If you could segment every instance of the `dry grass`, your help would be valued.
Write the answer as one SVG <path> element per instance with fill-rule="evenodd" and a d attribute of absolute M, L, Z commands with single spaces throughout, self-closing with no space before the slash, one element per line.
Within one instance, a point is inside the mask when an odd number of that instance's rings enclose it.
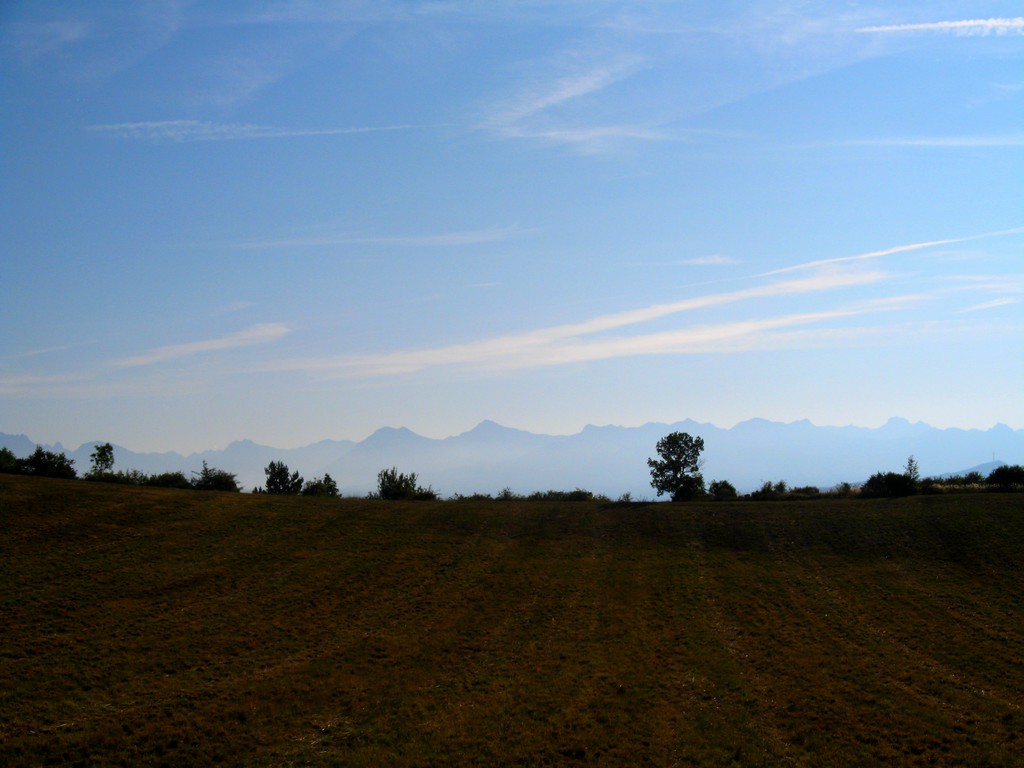
<path fill-rule="evenodd" d="M 870 764 L 1012 766 L 1024 763 L 1024 494 L 941 496 L 875 502 L 613 505 L 590 503 L 345 501 L 172 491 L 0 476 L 0 763 L 8 765 L 639 765 L 846 766 Z"/>

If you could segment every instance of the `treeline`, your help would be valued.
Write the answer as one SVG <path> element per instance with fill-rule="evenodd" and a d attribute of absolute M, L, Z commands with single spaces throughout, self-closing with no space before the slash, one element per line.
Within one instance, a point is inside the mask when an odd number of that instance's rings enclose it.
<path fill-rule="evenodd" d="M 113 447 L 109 443 L 97 446 L 91 456 L 92 468 L 81 477 L 86 480 L 142 486 L 198 490 L 241 491 L 235 475 L 207 465 L 204 460 L 201 470 L 192 473 L 192 477 L 186 477 L 184 473 L 179 471 L 151 474 L 144 473 L 138 470 L 113 471 Z M 0 473 L 64 479 L 78 479 L 78 474 L 74 467 L 75 461 L 64 454 L 49 451 L 37 446 L 34 452 L 27 457 L 18 458 L 6 447 L 0 449 Z"/>
<path fill-rule="evenodd" d="M 1024 465 L 1006 465 L 995 468 L 986 476 L 978 472 L 942 477 L 920 478 L 915 457 L 909 457 L 902 472 L 877 472 L 861 485 L 846 483 L 824 490 L 814 486 L 790 486 L 784 480 L 764 482 L 757 490 L 741 495 L 728 480 L 714 480 L 705 487 L 703 478 L 694 470 L 697 452 L 691 466 L 683 470 L 687 484 L 686 500 L 721 501 L 786 501 L 832 498 L 883 498 L 925 494 L 989 491 L 1024 491 Z M 92 466 L 80 479 L 130 485 L 179 489 L 241 492 L 236 475 L 203 463 L 201 469 L 188 476 L 179 471 L 149 474 L 136 470 L 114 471 L 113 446 L 108 443 L 96 446 L 91 456 Z M 341 494 L 336 482 L 328 473 L 307 481 L 282 462 L 272 462 L 265 468 L 266 484 L 253 489 L 253 493 L 338 498 Z M 9 448 L 0 448 L 0 473 L 67 479 L 78 479 L 73 459 L 38 446 L 31 455 L 19 459 Z M 627 492 L 616 499 L 578 487 L 572 490 L 550 490 L 519 494 L 507 487 L 494 495 L 483 493 L 455 494 L 448 498 L 454 501 L 585 501 L 629 503 L 642 500 Z M 376 490 L 368 494 L 368 498 L 386 500 L 436 500 L 441 498 L 441 492 L 420 484 L 416 473 L 402 473 L 393 467 L 379 471 Z"/>

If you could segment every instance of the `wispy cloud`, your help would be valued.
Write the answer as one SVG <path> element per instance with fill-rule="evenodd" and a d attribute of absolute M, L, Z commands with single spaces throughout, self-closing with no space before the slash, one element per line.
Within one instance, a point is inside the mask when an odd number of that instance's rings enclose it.
<path fill-rule="evenodd" d="M 858 31 L 864 33 L 936 32 L 965 36 L 1003 35 L 1010 34 L 1024 34 L 1024 17 L 996 18 L 914 23 L 861 27 Z"/>
<path fill-rule="evenodd" d="M 1021 302 L 1017 298 L 1003 297 L 969 307 L 959 311 L 962 313 L 970 313 L 984 311 L 1017 304 Z"/>
<path fill-rule="evenodd" d="M 12 25 L 12 43 L 14 48 L 24 61 L 31 62 L 58 53 L 68 46 L 88 39 L 93 30 L 89 22 L 73 19 L 35 22 L 23 22 Z"/>
<path fill-rule="evenodd" d="M 93 125 L 85 127 L 88 131 L 121 139 L 144 141 L 154 143 L 171 142 L 175 143 L 217 141 L 251 140 L 283 138 L 335 136 L 407 130 L 413 127 L 408 125 L 315 129 L 297 129 L 242 123 L 218 123 L 190 120 L 173 120 L 169 121 L 149 121 Z"/>
<path fill-rule="evenodd" d="M 803 278 L 774 282 L 737 291 L 704 296 L 595 317 L 584 321 L 460 344 L 359 356 L 282 361 L 271 366 L 276 370 L 302 370 L 349 377 L 407 374 L 431 368 L 453 366 L 476 370 L 509 370 L 627 356 L 679 353 L 708 350 L 716 340 L 792 325 L 805 324 L 872 311 L 879 311 L 881 304 L 853 306 L 824 312 L 794 313 L 783 316 L 711 325 L 689 326 L 678 330 L 644 334 L 623 335 L 615 332 L 671 316 L 750 300 L 807 294 L 866 285 L 884 280 L 886 275 L 880 272 L 832 270 Z M 893 309 L 889 302 L 884 309 Z"/>
<path fill-rule="evenodd" d="M 72 372 L 70 373 L 46 374 L 0 374 L 0 395 L 8 396 L 32 394 L 41 392 L 53 387 L 58 387 L 81 384 L 90 380 L 94 374 L 87 372 Z"/>
<path fill-rule="evenodd" d="M 902 245 L 886 249 L 850 256 L 816 260 L 762 273 L 757 277 L 765 277 L 805 270 L 815 270 L 825 267 L 847 263 L 878 259 L 886 256 L 925 249 L 938 246 L 968 242 L 988 238 L 1024 233 L 1024 227 L 1010 229 L 962 237 Z"/>
<path fill-rule="evenodd" d="M 1013 134 L 950 136 L 893 137 L 871 139 L 860 139 L 841 142 L 843 146 L 908 147 L 964 149 L 977 148 L 1019 147 L 1024 146 L 1024 133 Z"/>
<path fill-rule="evenodd" d="M 736 258 L 720 254 L 718 254 L 680 260 L 675 263 L 686 266 L 719 266 L 734 265 L 740 263 Z"/>
<path fill-rule="evenodd" d="M 625 139 L 647 141 L 668 139 L 668 135 L 663 131 L 643 126 L 629 125 L 610 125 L 578 128 L 563 127 L 559 128 L 541 128 L 514 126 L 507 127 L 503 132 L 504 137 L 530 139 L 558 144 L 568 144 L 586 152 L 599 152 L 609 147 L 612 143 Z"/>
<path fill-rule="evenodd" d="M 196 375 L 192 366 L 169 369 L 165 368 L 150 369 L 146 367 L 172 360 L 181 360 L 196 356 L 273 343 L 292 332 L 291 326 L 279 323 L 256 324 L 241 331 L 216 338 L 159 347 L 131 357 L 106 361 L 92 366 L 55 372 L 22 372 L 0 373 L 0 396 L 29 397 L 57 396 L 64 397 L 96 397 L 133 396 L 141 393 L 169 395 L 180 395 L 186 391 L 201 391 L 209 381 L 202 375 Z M 55 347 L 47 350 L 39 350 L 39 354 L 59 351 L 71 347 Z"/>
<path fill-rule="evenodd" d="M 585 71 L 561 77 L 520 94 L 493 111 L 488 122 L 498 129 L 518 124 L 527 119 L 558 106 L 603 90 L 632 75 L 638 66 L 640 60 L 630 57 L 608 63 L 597 65 Z"/>
<path fill-rule="evenodd" d="M 243 300 L 230 303 L 216 309 L 214 314 L 221 315 L 226 315 L 244 311 L 256 306 L 256 302 Z"/>
<path fill-rule="evenodd" d="M 644 355 L 684 354 L 761 349 L 780 345 L 824 342 L 831 338 L 850 340 L 858 337 L 859 329 L 835 322 L 848 318 L 904 311 L 928 302 L 941 301 L 946 292 L 940 289 L 840 303 L 826 309 L 798 309 L 797 297 L 810 297 L 827 292 L 838 293 L 888 283 L 892 277 L 887 271 L 865 269 L 863 262 L 940 246 L 1024 232 L 1024 227 L 963 237 L 911 243 L 845 257 L 815 260 L 752 276 L 762 283 L 735 291 L 706 294 L 677 301 L 597 316 L 577 322 L 456 344 L 362 355 L 281 360 L 268 366 L 274 370 L 287 370 L 350 378 L 402 375 L 437 368 L 454 368 L 469 371 L 513 370 Z M 770 314 L 759 308 L 747 319 L 698 324 L 684 323 L 673 329 L 644 330 L 643 326 L 697 311 L 784 298 L 790 311 Z M 1016 299 L 1006 299 L 1006 283 L 999 299 L 976 305 L 975 311 L 1003 306 Z M 866 338 L 875 338 L 875 330 L 865 329 Z"/>
<path fill-rule="evenodd" d="M 44 348 L 31 350 L 22 353 L 21 357 L 36 357 L 64 351 L 70 348 L 66 345 L 61 345 Z"/>
<path fill-rule="evenodd" d="M 561 76 L 547 76 L 533 86 L 525 88 L 516 95 L 491 106 L 482 123 L 483 128 L 502 138 L 526 139 L 571 145 L 585 151 L 599 151 L 617 140 L 660 140 L 666 138 L 663 132 L 653 127 L 627 122 L 600 122 L 575 114 L 582 100 L 592 97 L 633 76 L 643 65 L 643 59 L 635 56 L 620 56 L 610 61 L 594 64 L 582 69 L 574 64 L 575 71 Z"/>
<path fill-rule="evenodd" d="M 257 324 L 242 331 L 213 339 L 160 347 L 135 356 L 114 361 L 110 364 L 116 367 L 125 368 L 144 366 L 171 360 L 207 353 L 270 343 L 277 341 L 290 333 L 292 329 L 287 325 L 278 323 Z"/>
<path fill-rule="evenodd" d="M 516 226 L 504 227 L 431 234 L 409 235 L 341 235 L 246 241 L 236 245 L 235 248 L 251 250 L 312 247 L 364 245 L 391 247 L 452 247 L 483 244 L 502 241 L 523 234 L 524 230 Z"/>

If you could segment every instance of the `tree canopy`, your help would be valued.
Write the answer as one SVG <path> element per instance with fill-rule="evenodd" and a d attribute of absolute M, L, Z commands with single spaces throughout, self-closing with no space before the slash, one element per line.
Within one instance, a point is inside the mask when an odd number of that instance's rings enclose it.
<path fill-rule="evenodd" d="M 339 496 L 339 490 L 337 485 L 333 478 L 326 472 L 322 478 L 316 478 L 310 481 L 306 481 L 301 491 L 301 495 L 305 496 L 328 497 L 335 498 Z"/>
<path fill-rule="evenodd" d="M 31 475 L 42 477 L 69 479 L 75 479 L 77 474 L 73 466 L 75 462 L 64 454 L 48 451 L 37 445 L 35 450 L 30 456 L 18 460 L 17 465 L 20 474 Z"/>
<path fill-rule="evenodd" d="M 272 461 L 265 469 L 266 479 L 265 493 L 279 495 L 296 495 L 300 493 L 303 487 L 303 480 L 298 471 L 289 474 L 289 467 L 283 462 Z"/>
<path fill-rule="evenodd" d="M 432 500 L 438 498 L 438 494 L 431 486 L 423 487 L 418 485 L 418 479 L 416 473 L 399 473 L 396 467 L 390 469 L 383 469 L 378 474 L 378 491 L 370 497 L 387 500 L 409 499 L 426 500 Z"/>
<path fill-rule="evenodd" d="M 649 458 L 647 463 L 651 470 L 652 484 L 658 495 L 670 494 L 673 501 L 682 501 L 691 500 L 704 494 L 705 488 L 703 476 L 700 471 L 702 462 L 700 456 L 704 448 L 704 439 L 681 432 L 673 432 L 658 441 L 655 447 L 660 459 Z"/>
<path fill-rule="evenodd" d="M 112 444 L 108 442 L 103 444 L 97 444 L 90 456 L 92 462 L 92 466 L 86 477 L 89 479 L 101 479 L 112 473 L 114 464 L 114 452 Z"/>
<path fill-rule="evenodd" d="M 191 482 L 191 487 L 196 490 L 209 491 L 225 491 L 238 492 L 240 489 L 237 483 L 236 475 L 217 468 L 209 467 L 206 461 L 203 461 L 201 471 L 194 476 Z"/>

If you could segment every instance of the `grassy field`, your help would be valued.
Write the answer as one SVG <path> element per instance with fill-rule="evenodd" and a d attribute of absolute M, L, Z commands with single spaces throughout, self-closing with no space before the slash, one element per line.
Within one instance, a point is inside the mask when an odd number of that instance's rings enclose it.
<path fill-rule="evenodd" d="M 1024 493 L 917 497 L 900 500 L 688 505 L 500 502 L 379 502 L 191 492 L 0 476 L 0 764 L 9 765 L 708 765 L 713 766 L 1024 765 Z"/>

